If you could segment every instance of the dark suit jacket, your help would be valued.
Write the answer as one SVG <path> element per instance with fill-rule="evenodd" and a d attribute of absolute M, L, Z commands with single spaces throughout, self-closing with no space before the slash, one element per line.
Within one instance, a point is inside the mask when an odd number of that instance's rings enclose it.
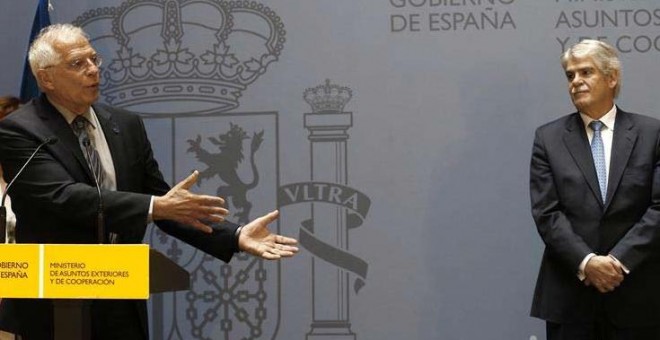
<path fill-rule="evenodd" d="M 43 96 L 34 100 L 7 118 L 0 122 L 0 161 L 7 181 L 13 178 L 32 152 L 41 142 L 50 137 L 57 137 L 59 141 L 51 145 L 47 145 L 39 152 L 12 187 L 10 193 L 14 210 L 17 216 L 16 238 L 18 243 L 97 243 L 96 224 L 99 199 L 93 178 L 73 131 L 59 112 Z M 162 195 L 169 190 L 154 158 L 142 120 L 136 114 L 103 105 L 93 105 L 108 143 L 116 173 L 117 191 L 102 190 L 106 230 L 118 234 L 119 243 L 141 243 L 144 236 L 151 195 Z M 157 226 L 169 234 L 223 261 L 229 261 L 238 248 L 235 233 L 237 226 L 227 222 L 214 226 L 214 231 L 210 235 L 171 221 L 157 221 Z M 18 315 L 20 324 L 25 325 L 24 321 L 31 321 L 29 327 L 34 328 L 35 313 L 44 313 L 47 324 L 43 328 L 52 327 L 52 309 L 49 302 L 44 305 L 33 300 L 3 300 L 3 306 L 6 302 L 22 304 L 19 310 L 30 311 L 25 315 Z M 145 303 L 138 303 L 140 322 L 146 333 L 147 325 Z M 38 305 L 44 310 L 32 308 Z"/>
<path fill-rule="evenodd" d="M 644 116 L 625 112 L 619 109 L 616 115 L 606 202 L 601 201 L 596 172 L 583 122 L 577 112 L 540 127 L 536 131 L 531 161 L 530 190 L 533 216 L 540 234 L 546 246 L 535 290 L 531 315 L 557 323 L 592 322 L 597 313 L 605 313 L 615 325 L 629 327 L 660 324 L 660 121 Z M 612 254 L 630 270 L 622 284 L 611 293 L 602 294 L 592 287 L 586 287 L 576 276 L 580 262 L 591 252 L 601 255 Z"/>

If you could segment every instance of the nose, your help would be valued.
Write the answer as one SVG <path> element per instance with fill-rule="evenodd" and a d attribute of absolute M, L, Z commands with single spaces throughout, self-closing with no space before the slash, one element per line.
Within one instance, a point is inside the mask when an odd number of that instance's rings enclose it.
<path fill-rule="evenodd" d="M 581 76 L 580 78 L 579 74 L 575 74 L 571 82 L 572 84 L 577 85 L 581 83 L 582 81 Z"/>
<path fill-rule="evenodd" d="M 575 89 L 579 87 L 584 84 L 584 79 L 580 77 L 580 76 L 576 74 L 571 80 L 569 84 L 569 87 L 573 89 Z"/>
<path fill-rule="evenodd" d="M 81 62 L 79 66 L 82 70 L 83 68 L 85 72 L 98 73 L 103 60 L 102 60 L 101 56 L 97 55 L 92 55 L 94 56 L 85 57 Z"/>
<path fill-rule="evenodd" d="M 97 66 L 94 62 L 89 59 L 86 59 L 86 63 L 85 72 L 86 74 L 91 75 L 98 74 L 99 72 L 99 66 Z"/>

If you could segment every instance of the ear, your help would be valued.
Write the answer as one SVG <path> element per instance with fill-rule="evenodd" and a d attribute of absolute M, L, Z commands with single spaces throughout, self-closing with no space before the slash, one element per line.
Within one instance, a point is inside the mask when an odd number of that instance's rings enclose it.
<path fill-rule="evenodd" d="M 55 86 L 53 82 L 54 80 L 54 75 L 49 70 L 43 69 L 39 69 L 36 73 L 35 77 L 39 86 L 41 89 L 50 91 L 54 89 Z"/>
<path fill-rule="evenodd" d="M 611 73 L 608 77 L 608 85 L 610 89 L 614 89 L 616 86 L 618 84 L 620 75 L 618 71 L 615 70 L 611 72 Z"/>

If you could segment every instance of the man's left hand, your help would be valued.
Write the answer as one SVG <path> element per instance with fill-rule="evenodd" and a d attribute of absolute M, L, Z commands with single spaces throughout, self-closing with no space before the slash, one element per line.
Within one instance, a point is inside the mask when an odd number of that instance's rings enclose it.
<path fill-rule="evenodd" d="M 277 219 L 280 213 L 276 210 L 268 214 L 260 217 L 241 228 L 238 243 L 240 250 L 259 257 L 270 260 L 275 260 L 284 257 L 290 257 L 294 255 L 298 252 L 297 243 L 295 239 L 271 233 L 268 229 L 268 224 Z"/>
<path fill-rule="evenodd" d="M 586 276 L 584 283 L 587 286 L 594 286 L 599 292 L 604 293 L 610 292 L 617 288 L 621 284 L 624 279 L 623 270 L 620 263 L 612 257 L 608 256 L 593 256 L 586 264 L 584 272 Z"/>

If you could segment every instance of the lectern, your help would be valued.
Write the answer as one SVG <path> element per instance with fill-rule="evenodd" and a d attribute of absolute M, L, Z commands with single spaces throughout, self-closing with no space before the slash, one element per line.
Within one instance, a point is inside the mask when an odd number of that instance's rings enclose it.
<path fill-rule="evenodd" d="M 86 340 L 91 338 L 90 299 L 147 299 L 150 294 L 184 290 L 189 289 L 190 283 L 189 273 L 184 269 L 156 250 L 148 249 L 148 245 L 66 245 L 44 244 L 0 244 L 0 262 L 11 263 L 11 268 L 5 268 L 0 283 L 0 298 L 52 298 L 54 305 L 54 332 L 56 340 Z M 78 276 L 72 276 L 75 272 Z"/>

